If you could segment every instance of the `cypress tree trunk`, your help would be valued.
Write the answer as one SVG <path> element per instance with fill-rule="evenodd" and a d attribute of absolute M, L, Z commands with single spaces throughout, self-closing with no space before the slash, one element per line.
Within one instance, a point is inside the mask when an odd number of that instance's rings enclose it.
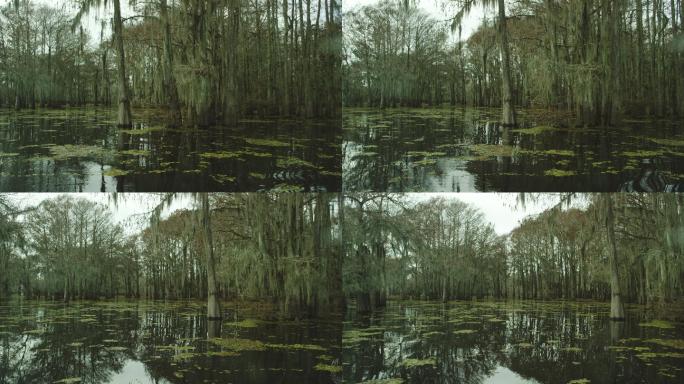
<path fill-rule="evenodd" d="M 611 282 L 611 309 L 610 316 L 611 320 L 622 321 L 625 319 L 624 308 L 621 297 L 619 275 L 617 246 L 615 236 L 615 224 L 613 208 L 613 197 L 609 194 L 605 193 L 601 195 L 604 202 L 605 215 L 605 226 L 609 243 Z"/>
<path fill-rule="evenodd" d="M 201 204 L 201 219 L 204 238 L 205 253 L 207 264 L 207 294 L 208 298 L 207 309 L 207 316 L 209 320 L 220 320 L 222 315 L 217 295 L 218 291 L 216 282 L 215 263 L 210 215 L 209 198 L 207 193 L 200 193 L 199 197 Z"/>
<path fill-rule="evenodd" d="M 169 21 L 167 7 L 167 0 L 160 0 L 160 17 L 163 24 L 164 38 L 164 58 L 165 62 L 164 75 L 165 86 L 170 110 L 170 119 L 169 124 L 172 126 L 177 126 L 181 123 L 182 119 L 176 83 L 174 74 L 172 40 L 170 23 Z"/>
<path fill-rule="evenodd" d="M 504 0 L 498 0 L 499 26 L 499 37 L 502 60 L 502 121 L 505 126 L 516 126 L 515 112 L 512 103 L 511 73 L 510 68 L 510 54 L 508 42 L 506 23 L 505 4 Z"/>
<path fill-rule="evenodd" d="M 132 127 L 132 118 L 129 95 L 128 84 L 125 66 L 125 60 L 123 40 L 123 27 L 120 8 L 120 0 L 113 0 L 114 8 L 114 39 L 119 61 L 118 66 L 119 88 L 119 99 L 117 125 L 121 127 Z"/>

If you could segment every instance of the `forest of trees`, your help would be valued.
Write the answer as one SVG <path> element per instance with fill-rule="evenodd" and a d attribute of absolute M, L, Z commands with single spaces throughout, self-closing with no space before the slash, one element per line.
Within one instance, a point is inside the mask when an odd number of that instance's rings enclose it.
<path fill-rule="evenodd" d="M 98 0 L 67 1 L 65 6 L 48 5 L 29 0 L 12 0 L 0 8 L 0 105 L 17 109 L 28 108 L 97 105 L 118 106 L 117 124 L 130 127 L 134 119 L 131 107 L 158 106 L 168 108 L 169 124 L 204 125 L 233 122 L 237 117 L 249 115 L 271 116 L 336 117 L 340 112 L 340 83 L 341 40 L 340 5 L 337 0 L 298 0 L 294 1 L 260 0 L 183 0 L 127 1 L 135 13 L 130 17 L 122 17 L 121 0 L 104 1 Z M 87 15 L 104 6 L 113 8 L 113 18 L 101 18 L 99 37 L 91 36 L 84 27 Z"/>
<path fill-rule="evenodd" d="M 272 301 L 282 316 L 299 318 L 333 313 L 342 308 L 341 250 L 337 227 L 337 196 L 330 194 L 197 194 L 193 199 L 195 207 L 175 211 L 164 219 L 159 214 L 177 195 L 163 195 L 159 206 L 143 215 L 150 223 L 140 233 L 129 233 L 113 220 L 111 207 L 116 201 L 104 204 L 78 197 L 64 195 L 41 202 L 38 206 L 20 209 L 7 194 L 0 196 L 0 300 L 19 294 L 26 298 L 43 298 L 67 302 L 82 299 L 138 298 L 159 299 L 209 299 L 209 317 L 221 317 L 219 302 L 223 299 Z"/>
<path fill-rule="evenodd" d="M 220 299 L 271 299 L 286 316 L 312 316 L 345 306 L 345 297 L 355 300 L 357 311 L 365 312 L 383 306 L 388 297 L 441 300 L 498 298 L 521 299 L 578 299 L 617 300 L 615 318 L 625 317 L 622 302 L 660 304 L 684 296 L 684 229 L 684 196 L 671 194 L 627 194 L 553 195 L 554 207 L 524 220 L 508 234 L 499 235 L 479 210 L 456 199 L 437 198 L 416 200 L 417 195 L 373 194 L 201 194 L 193 195 L 194 208 L 178 210 L 163 219 L 159 212 L 177 196 L 168 193 L 154 210 L 142 215 L 151 222 L 140 233 L 130 233 L 114 222 L 108 205 L 64 195 L 21 210 L 7 194 L 0 198 L 0 299 L 17 293 L 27 298 L 45 298 L 62 301 L 120 297 L 162 299 L 209 299 L 209 315 L 220 317 Z"/>
<path fill-rule="evenodd" d="M 556 195 L 554 207 L 534 216 L 529 216 L 509 234 L 497 235 L 492 226 L 478 210 L 456 199 L 435 198 L 420 202 L 407 195 L 379 194 L 346 195 L 344 285 L 346 296 L 356 300 L 356 311 L 366 312 L 383 306 L 388 297 L 441 300 L 502 298 L 517 299 L 586 299 L 609 300 L 616 298 L 614 318 L 624 318 L 623 302 L 650 304 L 665 303 L 684 295 L 684 264 L 681 259 L 684 252 L 684 196 L 668 194 L 624 194 Z M 586 208 L 576 208 L 572 199 L 586 200 Z"/>
<path fill-rule="evenodd" d="M 677 75 L 684 70 L 684 8 L 681 0 L 588 0 L 566 1 L 540 0 L 509 1 L 444 0 L 444 19 L 423 12 L 415 1 L 380 0 L 376 5 L 356 8 L 344 14 L 345 45 L 343 99 L 345 105 L 378 107 L 440 105 L 503 106 L 503 123 L 515 124 L 514 106 L 527 107 L 540 106 L 572 111 L 580 122 L 588 124 L 615 123 L 624 115 L 684 116 L 684 77 Z M 461 19 L 475 6 L 485 6 L 493 11 L 467 39 L 462 37 Z"/>

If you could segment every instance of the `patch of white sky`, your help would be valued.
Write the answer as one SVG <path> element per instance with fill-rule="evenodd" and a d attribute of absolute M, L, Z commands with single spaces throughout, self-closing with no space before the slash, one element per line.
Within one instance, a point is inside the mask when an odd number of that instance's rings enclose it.
<path fill-rule="evenodd" d="M 432 17 L 435 21 L 449 23 L 450 26 L 450 20 L 459 12 L 458 2 L 453 0 L 415 0 L 417 7 Z M 476 6 L 471 8 L 470 12 L 463 17 L 461 24 L 462 29 L 461 34 L 461 39 L 466 40 L 478 27 L 482 22 L 485 17 L 491 19 L 493 10 L 484 8 L 481 6 Z M 343 13 L 365 6 L 373 6 L 385 1 L 400 1 L 398 0 L 342 0 L 342 9 Z M 452 41 L 458 40 L 458 33 L 454 32 L 451 37 Z"/>
<path fill-rule="evenodd" d="M 65 195 L 79 199 L 84 199 L 106 205 L 111 213 L 113 222 L 122 226 L 127 235 L 133 235 L 149 225 L 150 214 L 157 205 L 161 202 L 162 194 L 150 193 L 118 193 L 115 201 L 112 194 L 106 193 L 70 193 Z M 57 198 L 61 193 L 16 193 L 10 195 L 12 200 L 22 209 L 34 207 L 46 200 Z M 180 209 L 193 209 L 194 200 L 190 194 L 176 194 L 172 202 L 161 214 L 162 218 L 166 218 L 172 213 Z"/>
<path fill-rule="evenodd" d="M 90 45 L 97 44 L 101 31 L 102 20 L 108 21 L 113 13 L 111 1 L 108 1 L 106 8 L 103 1 L 99 7 L 95 7 L 89 11 L 87 15 L 82 18 L 82 24 L 84 28 L 91 37 Z M 418 7 L 437 21 L 445 21 L 451 19 L 458 11 L 457 1 L 451 0 L 415 0 Z M 477 28 L 485 17 L 491 19 L 493 10 L 485 10 L 481 5 L 472 8 L 470 13 L 464 16 L 462 23 L 462 39 L 467 39 Z M 64 9 L 70 14 L 74 14 L 79 10 L 74 0 L 32 0 L 37 4 L 42 4 Z M 380 1 L 400 1 L 398 0 L 342 0 L 342 13 L 359 7 L 376 5 Z M 126 18 L 135 15 L 135 8 L 126 0 L 121 0 L 122 17 Z M 112 33 L 107 23 L 103 31 L 105 40 Z M 6 4 L 13 0 L 0 0 L 0 4 Z M 456 32 L 452 36 L 452 40 L 456 40 L 458 36 Z"/>
<path fill-rule="evenodd" d="M 89 45 L 96 46 L 99 42 L 101 31 L 103 35 L 103 39 L 108 39 L 111 34 L 111 29 L 109 21 L 113 15 L 112 1 L 106 1 L 107 5 L 105 7 L 103 0 L 99 6 L 94 6 L 87 14 L 82 17 L 81 24 L 86 32 L 90 37 Z M 77 1 L 71 0 L 32 0 L 34 4 L 49 6 L 53 8 L 62 9 L 70 16 L 75 16 L 79 9 Z M 120 0 L 121 12 L 123 18 L 127 18 L 136 14 L 134 7 L 131 6 L 128 0 Z M 14 0 L 0 0 L 0 4 L 4 5 Z M 103 20 L 105 23 L 104 30 L 102 27 Z M 173 0 L 168 3 L 173 3 Z"/>

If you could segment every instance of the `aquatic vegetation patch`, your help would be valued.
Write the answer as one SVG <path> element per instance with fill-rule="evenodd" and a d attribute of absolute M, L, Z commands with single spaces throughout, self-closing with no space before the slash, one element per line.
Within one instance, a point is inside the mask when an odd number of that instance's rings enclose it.
<path fill-rule="evenodd" d="M 244 140 L 249 144 L 258 146 L 275 147 L 288 147 L 291 145 L 288 143 L 276 140 L 269 139 L 247 138 Z"/>
<path fill-rule="evenodd" d="M 578 347 L 565 347 L 560 349 L 562 350 L 562 351 L 574 353 L 578 353 L 583 351 L 583 349 Z"/>
<path fill-rule="evenodd" d="M 129 172 L 127 171 L 112 167 L 102 173 L 105 176 L 112 177 L 123 176 L 127 175 Z"/>
<path fill-rule="evenodd" d="M 35 330 L 24 331 L 23 334 L 34 335 L 41 335 L 45 333 L 47 331 L 44 329 L 33 329 Z"/>
<path fill-rule="evenodd" d="M 314 370 L 334 373 L 338 373 L 342 372 L 342 367 L 337 365 L 332 365 L 320 363 L 319 363 L 314 366 Z"/>
<path fill-rule="evenodd" d="M 560 129 L 550 126 L 536 126 L 534 127 L 528 128 L 512 129 L 511 132 L 515 132 L 526 135 L 537 135 L 546 132 L 558 131 Z"/>
<path fill-rule="evenodd" d="M 240 155 L 244 156 L 248 156 L 264 158 L 268 158 L 273 157 L 273 154 L 269 152 L 260 152 L 248 150 L 244 150 L 239 152 Z"/>
<path fill-rule="evenodd" d="M 147 150 L 135 149 L 128 149 L 130 150 L 118 151 L 119 154 L 130 156 L 149 156 L 150 154 L 151 153 Z"/>
<path fill-rule="evenodd" d="M 541 152 L 547 155 L 566 156 L 573 156 L 576 154 L 572 151 L 570 150 L 552 149 L 551 149 Z"/>
<path fill-rule="evenodd" d="M 608 346 L 607 349 L 612 351 L 619 352 L 623 352 L 634 351 L 639 352 L 648 351 L 651 349 L 648 347 L 636 346 L 632 347 L 626 346 Z"/>
<path fill-rule="evenodd" d="M 66 145 L 59 145 L 50 146 L 49 150 L 52 156 L 56 160 L 64 160 L 74 158 L 93 157 L 105 155 L 107 152 L 103 148 L 95 146 L 83 145 L 74 145 L 68 144 Z"/>
<path fill-rule="evenodd" d="M 423 337 L 425 337 L 440 336 L 444 334 L 443 332 L 439 331 L 433 331 L 425 333 L 424 332 Z"/>
<path fill-rule="evenodd" d="M 289 157 L 285 158 L 278 158 L 276 161 L 276 166 L 279 168 L 307 168 L 318 169 L 315 165 L 307 161 L 294 157 Z"/>
<path fill-rule="evenodd" d="M 568 381 L 567 384 L 589 384 L 591 381 L 589 379 L 585 378 L 580 378 L 582 379 L 576 379 Z"/>
<path fill-rule="evenodd" d="M 207 340 L 213 344 L 230 350 L 239 352 L 244 351 L 262 351 L 267 350 L 267 344 L 260 341 L 256 340 L 237 338 L 231 338 L 227 339 L 221 338 L 212 338 Z"/>
<path fill-rule="evenodd" d="M 488 322 L 495 323 L 503 323 L 507 321 L 503 319 L 501 319 L 495 318 L 491 318 L 487 320 Z"/>
<path fill-rule="evenodd" d="M 684 359 L 684 353 L 674 352 L 647 352 L 634 355 L 641 360 L 648 362 L 654 359 L 672 358 L 679 359 Z"/>
<path fill-rule="evenodd" d="M 522 348 L 533 348 L 534 346 L 533 344 L 529 343 L 521 342 L 523 343 L 514 344 L 515 347 Z"/>
<path fill-rule="evenodd" d="M 660 150 L 638 150 L 636 151 L 625 151 L 620 153 L 619 155 L 622 156 L 626 157 L 630 157 L 649 158 L 663 156 L 664 152 Z"/>
<path fill-rule="evenodd" d="M 645 339 L 644 342 L 657 344 L 663 346 L 672 348 L 677 349 L 684 349 L 684 339 Z"/>
<path fill-rule="evenodd" d="M 265 345 L 270 349 L 291 350 L 297 350 L 320 351 L 326 351 L 326 349 L 321 346 L 317 345 L 309 344 L 272 344 L 270 343 Z"/>
<path fill-rule="evenodd" d="M 471 334 L 476 333 L 479 331 L 472 329 L 462 329 L 460 330 L 456 330 L 452 333 L 459 335 L 464 334 Z"/>
<path fill-rule="evenodd" d="M 78 383 L 82 381 L 83 380 L 79 377 L 72 377 L 68 378 L 66 378 L 59 380 L 53 382 L 56 384 L 69 384 Z"/>
<path fill-rule="evenodd" d="M 677 376 L 671 370 L 671 368 L 662 368 L 657 371 L 658 375 L 663 376 L 670 378 L 674 378 Z"/>
<path fill-rule="evenodd" d="M 435 165 L 437 162 L 437 160 L 428 158 L 424 158 L 426 159 L 421 159 L 423 160 L 413 162 L 414 165 L 423 166 L 428 166 Z"/>
<path fill-rule="evenodd" d="M 19 153 L 6 153 L 0 152 L 0 158 L 4 158 L 15 157 L 19 155 Z"/>
<path fill-rule="evenodd" d="M 341 177 L 343 173 L 339 172 L 325 170 L 321 170 L 320 173 L 321 175 L 326 176 Z"/>
<path fill-rule="evenodd" d="M 512 156 L 514 151 L 514 147 L 507 145 L 478 144 L 470 146 L 470 150 L 481 156 L 486 157 L 508 157 Z"/>
<path fill-rule="evenodd" d="M 574 171 L 564 170 L 553 168 L 554 169 L 549 169 L 544 172 L 545 177 L 546 176 L 557 177 L 562 177 L 575 176 L 576 172 Z"/>
<path fill-rule="evenodd" d="M 236 178 L 237 177 L 227 175 L 219 174 L 212 174 L 211 177 L 213 180 L 221 184 L 231 183 L 235 182 Z"/>
<path fill-rule="evenodd" d="M 370 157 L 374 157 L 378 155 L 378 153 L 376 152 L 372 152 L 368 151 L 370 152 L 362 152 L 354 155 L 353 157 L 354 159 L 359 158 Z"/>
<path fill-rule="evenodd" d="M 647 327 L 663 329 L 674 329 L 675 327 L 672 323 L 664 320 L 652 320 L 652 321 L 644 323 L 639 323 L 640 328 L 641 327 Z"/>
<path fill-rule="evenodd" d="M 205 152 L 200 154 L 200 157 L 204 158 L 217 159 L 221 159 L 236 158 L 241 156 L 241 152 L 232 152 L 220 151 L 218 152 Z"/>
<path fill-rule="evenodd" d="M 210 351 L 206 352 L 206 355 L 210 357 L 228 357 L 239 356 L 239 353 L 231 351 Z"/>
<path fill-rule="evenodd" d="M 448 155 L 444 152 L 438 152 L 418 151 L 408 151 L 407 154 L 408 156 L 427 157 L 442 157 Z"/>
<path fill-rule="evenodd" d="M 390 378 L 386 379 L 376 379 L 364 381 L 358 384 L 403 384 L 404 380 L 400 378 Z"/>
<path fill-rule="evenodd" d="M 370 340 L 374 337 L 378 336 L 382 336 L 384 332 L 381 330 L 365 329 L 360 330 L 356 330 L 344 331 L 342 339 L 344 344 L 353 344 L 358 343 L 364 341 Z"/>
<path fill-rule="evenodd" d="M 406 368 L 422 367 L 427 366 L 436 366 L 436 361 L 434 358 L 420 359 L 416 359 L 410 358 L 403 360 L 400 364 L 400 365 Z"/>
<path fill-rule="evenodd" d="M 668 146 L 684 146 L 684 139 L 675 139 L 655 138 L 647 138 L 651 141 L 658 144 Z"/>
<path fill-rule="evenodd" d="M 266 177 L 266 175 L 262 173 L 252 172 L 251 173 L 250 171 L 249 176 L 256 179 L 265 179 Z"/>

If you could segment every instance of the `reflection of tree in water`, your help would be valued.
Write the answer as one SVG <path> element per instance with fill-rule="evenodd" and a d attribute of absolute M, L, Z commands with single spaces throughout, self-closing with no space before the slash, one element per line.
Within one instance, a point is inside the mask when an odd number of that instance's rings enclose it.
<path fill-rule="evenodd" d="M 126 360 L 130 358 L 130 352 L 135 344 L 135 338 L 127 332 L 122 332 L 117 339 L 117 346 L 126 346 L 127 352 L 107 350 L 105 345 L 99 343 L 103 339 L 102 328 L 96 324 L 108 324 L 112 317 L 105 314 L 99 314 L 97 322 L 85 324 L 72 318 L 64 324 L 59 321 L 48 323 L 45 333 L 36 336 L 30 335 L 18 336 L 17 341 L 23 350 L 17 367 L 13 367 L 9 372 L 18 371 L 18 383 L 51 383 L 69 377 L 81 377 L 83 382 L 108 382 L 111 376 L 122 369 Z M 135 324 L 129 324 L 124 330 L 128 329 Z M 135 318 L 128 320 L 136 323 Z M 90 346 L 95 343 L 95 347 Z M 25 340 L 22 344 L 21 339 Z"/>
<path fill-rule="evenodd" d="M 279 344 L 284 347 L 255 351 L 237 351 L 235 356 L 206 356 L 208 350 L 221 350 L 207 343 L 207 320 L 202 304 L 173 302 L 169 305 L 156 302 L 137 303 L 85 306 L 50 307 L 40 321 L 23 320 L 17 329 L 7 328 L 12 334 L 0 334 L 0 381 L 21 384 L 50 384 L 66 378 L 81 378 L 81 382 L 94 383 L 109 383 L 117 374 L 130 375 L 129 363 L 141 361 L 151 381 L 158 382 L 222 383 L 227 382 L 271 382 L 280 376 L 287 382 L 330 383 L 332 375 L 312 368 L 321 361 L 310 351 L 289 349 L 288 345 L 319 345 L 327 349 L 325 354 L 332 356 L 335 364 L 341 365 L 339 351 L 336 347 L 341 339 L 342 325 L 339 318 L 311 321 L 267 322 L 256 328 L 241 329 L 224 322 L 221 337 L 247 339 Z M 29 307 L 21 316 L 39 318 L 36 307 Z M 29 331 L 41 328 L 47 329 L 43 334 L 33 333 L 22 334 L 20 330 Z M 228 307 L 227 312 L 237 311 L 239 308 Z M 249 310 L 240 310 L 241 317 Z M 1 312 L 2 324 L 6 324 Z"/>
<path fill-rule="evenodd" d="M 548 302 L 525 302 L 513 304 L 498 304 L 482 306 L 463 304 L 450 308 L 437 305 L 416 307 L 409 304 L 404 309 L 391 302 L 386 310 L 353 319 L 351 330 L 377 329 L 385 331 L 357 344 L 345 346 L 345 363 L 349 364 L 345 377 L 353 382 L 382 378 L 403 378 L 409 383 L 480 383 L 491 377 L 499 367 L 505 367 L 527 380 L 543 383 L 560 383 L 585 377 L 626 378 L 640 378 L 658 382 L 654 368 L 649 368 L 632 355 L 625 364 L 616 359 L 617 354 L 606 348 L 611 345 L 624 345 L 617 341 L 640 334 L 638 323 L 645 320 L 646 312 L 631 313 L 633 321 L 628 324 L 617 324 L 621 329 L 611 329 L 606 306 L 583 304 L 580 309 L 576 303 Z M 449 325 L 450 320 L 462 319 L 464 313 L 476 316 L 478 324 L 468 325 L 456 323 L 455 329 L 475 328 L 477 333 L 453 335 L 454 328 Z M 409 368 L 402 366 L 402 362 L 408 359 L 430 359 L 435 359 L 435 365 Z M 436 337 L 425 336 L 429 332 L 440 332 Z"/>

